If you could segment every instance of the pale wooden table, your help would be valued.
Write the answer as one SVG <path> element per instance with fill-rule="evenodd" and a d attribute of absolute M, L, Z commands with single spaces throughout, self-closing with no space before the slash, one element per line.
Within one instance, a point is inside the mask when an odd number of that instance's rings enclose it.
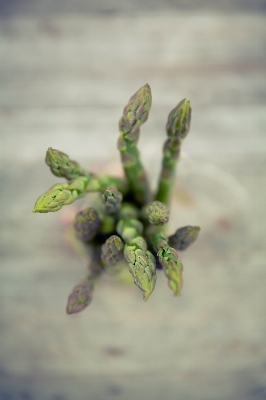
<path fill-rule="evenodd" d="M 42 13 L 33 8 L 33 15 L 9 9 L 0 24 L 1 56 L 1 190 L 0 347 L 0 399 L 49 400 L 91 399 L 196 400 L 263 400 L 266 395 L 266 330 L 265 309 L 266 264 L 265 237 L 266 98 L 265 59 L 266 18 L 243 7 L 243 13 L 218 12 L 204 7 L 200 10 L 182 10 L 156 7 L 153 11 L 86 13 Z M 183 157 L 180 166 L 178 207 L 172 217 L 174 225 L 199 224 L 203 227 L 198 242 L 181 256 L 185 266 L 182 298 L 173 298 L 161 273 L 156 288 L 148 303 L 143 303 L 135 285 L 124 285 L 110 278 L 102 279 L 90 308 L 79 315 L 67 316 L 64 311 L 67 296 L 84 271 L 85 259 L 69 250 L 63 231 L 71 206 L 56 214 L 38 215 L 30 213 L 36 198 L 56 181 L 42 161 L 49 146 L 63 150 L 88 168 L 97 168 L 119 159 L 116 149 L 117 121 L 130 95 L 147 81 L 153 90 L 153 108 L 141 137 L 142 154 L 149 171 L 159 172 L 154 160 L 159 158 L 166 116 L 181 98 L 190 97 L 193 108 L 192 129 L 183 146 Z"/>

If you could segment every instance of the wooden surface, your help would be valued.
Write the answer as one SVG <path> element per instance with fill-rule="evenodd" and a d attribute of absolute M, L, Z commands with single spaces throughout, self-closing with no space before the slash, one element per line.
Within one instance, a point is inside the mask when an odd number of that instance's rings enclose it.
<path fill-rule="evenodd" d="M 245 1 L 240 12 L 216 11 L 206 3 L 201 10 L 160 7 L 148 12 L 137 8 L 134 12 L 108 13 L 53 13 L 51 2 L 44 12 L 35 5 L 28 14 L 20 7 L 3 6 L 0 25 L 1 71 L 0 115 L 1 133 L 1 192 L 0 343 L 0 399 L 49 400 L 91 399 L 196 400 L 264 400 L 266 395 L 266 329 L 265 308 L 266 264 L 265 237 L 266 99 L 265 58 L 266 20 L 264 15 L 247 10 Z M 67 296 L 83 274 L 86 264 L 85 257 L 71 248 L 66 229 L 76 208 L 70 205 L 57 213 L 38 215 L 31 213 L 36 198 L 56 181 L 43 162 L 45 151 L 50 146 L 64 151 L 90 169 L 108 168 L 119 159 L 116 148 L 118 119 L 130 95 L 148 81 L 153 91 L 153 105 L 149 120 L 143 128 L 140 143 L 143 160 L 155 184 L 158 171 L 166 117 L 175 104 L 185 96 L 191 99 L 193 114 L 191 132 L 184 142 L 172 216 L 172 229 L 187 224 L 199 224 L 202 228 L 199 240 L 181 256 L 185 268 L 182 298 L 173 298 L 164 277 L 159 273 L 156 289 L 147 303 L 143 303 L 138 289 L 132 284 L 125 284 L 108 276 L 100 282 L 91 306 L 80 315 L 66 316 L 65 309 Z"/>

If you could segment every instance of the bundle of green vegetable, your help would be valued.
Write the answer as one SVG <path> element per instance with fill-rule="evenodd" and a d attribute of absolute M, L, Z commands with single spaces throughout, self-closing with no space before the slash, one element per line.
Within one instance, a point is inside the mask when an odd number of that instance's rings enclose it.
<path fill-rule="evenodd" d="M 146 173 L 141 161 L 137 145 L 140 133 L 140 126 L 147 120 L 152 99 L 150 86 L 146 84 L 133 95 L 125 107 L 119 122 L 120 133 L 117 146 L 120 153 L 125 177 L 119 178 L 104 174 L 96 174 L 85 170 L 77 162 L 70 159 L 65 153 L 51 148 L 47 150 L 45 161 L 55 176 L 66 178 L 66 183 L 57 183 L 37 199 L 33 212 L 38 213 L 54 212 L 91 192 L 99 192 L 99 199 L 97 207 L 88 207 L 77 214 L 74 221 L 74 228 L 79 239 L 91 248 L 91 257 L 87 277 L 75 286 L 68 299 L 67 314 L 79 312 L 90 304 L 95 286 L 103 271 L 116 271 L 121 262 L 126 262 L 136 284 L 142 292 L 145 301 L 149 298 L 156 284 L 156 269 L 163 269 L 170 288 L 176 296 L 180 295 L 182 284 L 182 275 L 183 267 L 176 251 L 185 249 L 196 240 L 200 230 L 199 226 L 186 226 L 178 229 L 168 238 L 165 225 L 168 221 L 170 212 L 169 208 L 175 176 L 175 169 L 180 153 L 181 142 L 189 132 L 191 115 L 191 108 L 189 99 L 183 99 L 169 114 L 166 127 L 167 137 L 163 147 L 162 166 L 157 191 L 152 193 Z"/>

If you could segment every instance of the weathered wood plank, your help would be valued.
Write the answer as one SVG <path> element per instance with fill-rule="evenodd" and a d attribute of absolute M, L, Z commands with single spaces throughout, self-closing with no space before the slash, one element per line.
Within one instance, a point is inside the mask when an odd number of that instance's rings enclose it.
<path fill-rule="evenodd" d="M 266 89 L 265 72 L 265 49 L 266 27 L 264 15 L 224 14 L 206 12 L 158 13 L 126 15 L 65 15 L 33 16 L 41 3 L 35 2 L 32 14 L 0 20 L 1 73 L 0 123 L 1 129 L 1 181 L 0 356 L 0 398 L 49 399 L 108 399 L 118 395 L 126 399 L 176 399 L 177 393 L 179 400 L 238 400 L 263 399 L 265 394 L 265 322 L 263 306 L 265 302 L 265 169 L 266 165 L 265 118 Z M 118 160 L 116 145 L 118 119 L 125 103 L 134 90 L 148 81 L 153 89 L 153 108 L 141 138 L 142 153 L 149 172 L 156 176 L 155 154 L 160 155 L 167 113 L 183 97 L 190 97 L 194 108 L 191 132 L 183 146 L 184 154 L 178 170 L 177 209 L 172 213 L 174 225 L 193 223 L 203 226 L 199 240 L 188 252 L 181 255 L 185 268 L 185 284 L 181 299 L 173 299 L 163 275 L 159 274 L 157 288 L 148 303 L 144 304 L 137 288 L 107 277 L 101 281 L 91 307 L 82 314 L 71 317 L 65 315 L 66 298 L 83 273 L 87 262 L 83 253 L 75 253 L 63 232 L 76 210 L 75 206 L 66 207 L 58 213 L 37 215 L 30 213 L 36 197 L 56 181 L 42 161 L 48 145 L 61 149 L 89 168 L 101 168 L 107 159 Z"/>

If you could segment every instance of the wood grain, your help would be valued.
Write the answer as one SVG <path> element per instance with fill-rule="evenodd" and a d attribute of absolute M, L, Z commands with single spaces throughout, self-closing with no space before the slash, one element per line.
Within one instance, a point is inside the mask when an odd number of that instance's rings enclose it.
<path fill-rule="evenodd" d="M 92 14 L 18 13 L 0 21 L 1 71 L 0 123 L 1 129 L 1 196 L 0 341 L 0 398 L 25 399 L 156 399 L 262 400 L 266 392 L 265 381 L 266 350 L 265 341 L 265 230 L 266 104 L 265 55 L 266 24 L 264 15 L 252 13 L 217 13 L 206 8 L 199 11 L 155 10 L 151 12 Z M 182 298 L 173 298 L 163 276 L 159 275 L 156 290 L 147 303 L 143 303 L 139 292 L 133 284 L 126 285 L 112 278 L 103 278 L 90 308 L 80 315 L 70 316 L 65 315 L 66 297 L 83 274 L 86 264 L 85 256 L 72 250 L 64 230 L 76 208 L 71 206 L 56 214 L 36 215 L 31 213 L 36 198 L 56 181 L 42 161 L 49 145 L 64 151 L 88 168 L 97 169 L 119 159 L 116 148 L 118 118 L 130 95 L 147 81 L 153 90 L 153 107 L 141 137 L 141 153 L 155 184 L 162 143 L 167 114 L 182 97 L 190 97 L 193 109 L 191 133 L 184 142 L 173 216 L 173 227 L 185 224 L 200 224 L 203 228 L 198 242 L 181 256 L 185 267 L 184 286 Z"/>

